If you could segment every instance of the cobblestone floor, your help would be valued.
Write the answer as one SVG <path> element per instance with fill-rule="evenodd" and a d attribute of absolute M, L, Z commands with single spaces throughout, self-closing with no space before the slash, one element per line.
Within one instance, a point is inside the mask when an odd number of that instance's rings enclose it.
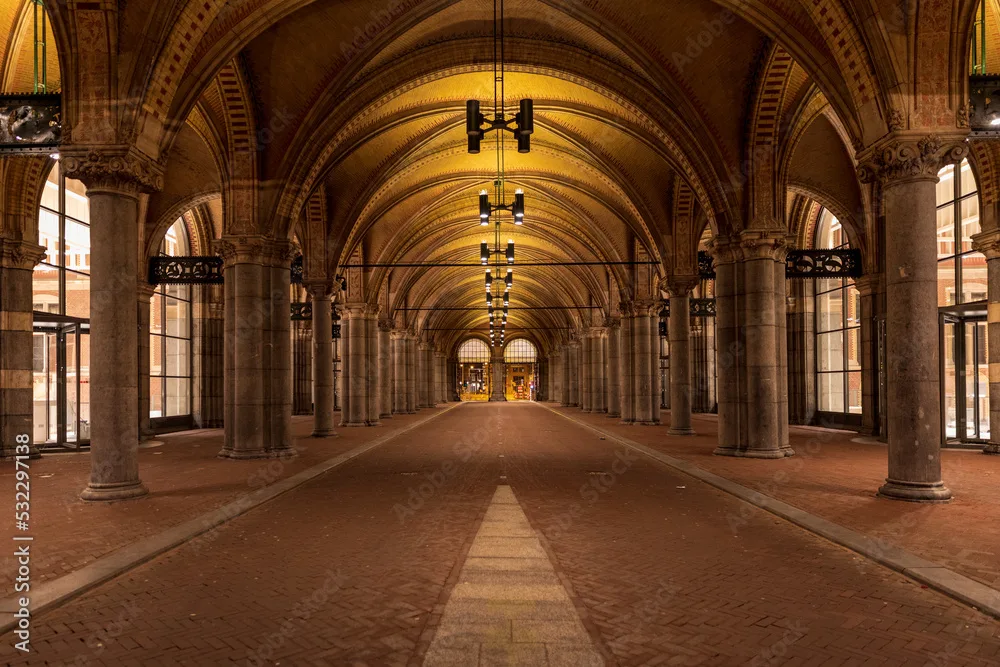
<path fill-rule="evenodd" d="M 595 647 L 610 665 L 1000 665 L 1000 623 L 755 508 L 749 510 L 737 499 L 624 450 L 536 404 L 481 404 L 462 406 L 214 530 L 209 539 L 186 544 L 35 619 L 31 657 L 16 655 L 11 634 L 0 639 L 0 664 L 75 665 L 421 665 L 497 486 L 510 485 Z M 168 499 L 215 493 L 212 473 L 194 481 L 178 483 Z M 848 478 L 837 479 L 845 495 L 865 497 L 869 477 Z M 93 516 L 103 532 L 139 510 L 120 512 Z M 219 479 L 223 486 L 245 485 L 245 473 Z M 677 441 L 653 428 L 668 448 Z M 675 445 L 696 448 L 698 437 Z M 734 530 L 733 517 L 750 517 Z M 643 429 L 627 429 L 632 439 Z"/>

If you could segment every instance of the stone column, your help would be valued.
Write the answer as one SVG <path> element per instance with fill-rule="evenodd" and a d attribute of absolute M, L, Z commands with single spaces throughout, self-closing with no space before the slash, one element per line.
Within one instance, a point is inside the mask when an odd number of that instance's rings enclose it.
<path fill-rule="evenodd" d="M 430 360 L 431 348 L 428 343 L 421 341 L 418 345 L 416 365 L 416 375 L 418 407 L 422 408 L 433 407 L 428 389 L 428 377 L 431 367 Z"/>
<path fill-rule="evenodd" d="M 869 274 L 855 280 L 855 284 L 860 293 L 860 320 L 861 324 L 860 345 L 862 396 L 862 423 L 859 433 L 869 436 L 878 435 L 880 430 L 878 386 L 879 380 L 877 332 L 877 306 L 883 278 L 882 274 Z"/>
<path fill-rule="evenodd" d="M 138 281 L 139 271 L 138 214 L 140 185 L 124 173 L 89 172 L 83 158 L 67 157 L 62 164 L 68 175 L 81 180 L 87 185 L 91 223 L 91 342 L 90 374 L 91 392 L 91 473 L 89 485 L 80 496 L 85 500 L 118 500 L 146 495 L 147 490 L 139 478 L 137 452 L 139 437 L 139 412 Z"/>
<path fill-rule="evenodd" d="M 345 305 L 342 323 L 342 373 L 343 377 L 342 408 L 342 419 L 341 426 L 350 427 L 360 427 L 366 425 L 368 402 L 367 390 L 368 382 L 366 375 L 368 371 L 367 334 L 367 304 L 354 303 Z"/>
<path fill-rule="evenodd" d="M 434 389 L 435 403 L 440 404 L 448 402 L 445 383 L 446 369 L 446 355 L 440 351 L 434 351 L 433 355 L 434 359 Z"/>
<path fill-rule="evenodd" d="M 606 412 L 605 401 L 605 389 L 604 330 L 599 328 L 594 330 L 591 356 L 591 412 L 602 413 Z"/>
<path fill-rule="evenodd" d="M 570 368 L 571 364 L 570 353 L 570 349 L 568 344 L 561 345 L 560 360 L 560 406 L 567 407 L 571 405 L 571 392 L 570 388 L 571 380 L 571 373 Z"/>
<path fill-rule="evenodd" d="M 580 355 L 581 343 L 577 340 L 573 340 L 568 344 L 569 372 L 569 405 L 577 408 L 580 404 L 580 364 L 579 359 Z"/>
<path fill-rule="evenodd" d="M 607 414 L 608 418 L 621 418 L 621 375 L 620 356 L 621 318 L 613 318 L 609 321 L 607 341 L 608 354 L 607 359 L 607 395 L 608 399 Z"/>
<path fill-rule="evenodd" d="M 312 305 L 313 377 L 314 427 L 312 437 L 327 437 L 334 434 L 334 382 L 332 324 L 332 285 L 327 282 L 318 282 L 307 285 Z"/>
<path fill-rule="evenodd" d="M 990 441 L 984 448 L 984 453 L 994 455 L 1000 454 L 1000 231 L 989 231 L 973 237 L 974 248 L 986 256 L 988 275 L 988 304 L 987 339 L 989 375 L 989 407 Z"/>
<path fill-rule="evenodd" d="M 743 232 L 738 239 L 715 237 L 712 245 L 716 260 L 716 280 L 719 339 L 719 446 L 714 452 L 720 455 L 772 459 L 792 455 L 787 438 L 787 368 L 780 358 L 787 353 L 784 277 L 785 238 L 783 234 L 757 230 Z"/>
<path fill-rule="evenodd" d="M 668 434 L 682 436 L 695 434 L 692 425 L 692 377 L 693 367 L 691 353 L 690 318 L 690 295 L 699 282 L 697 276 L 686 277 L 676 276 L 669 279 L 668 288 L 670 296 L 670 315 L 668 321 L 668 328 L 670 351 L 670 426 Z"/>
<path fill-rule="evenodd" d="M 649 316 L 650 352 L 651 402 L 652 423 L 657 425 L 661 423 L 662 397 L 662 385 L 660 365 L 659 311 L 661 307 L 658 303 L 651 311 Z"/>
<path fill-rule="evenodd" d="M 886 314 L 888 437 L 888 477 L 878 492 L 882 496 L 899 500 L 938 502 L 950 500 L 951 493 L 942 480 L 940 454 L 942 440 L 941 427 L 936 232 L 936 188 L 938 170 L 946 163 L 960 161 L 969 151 L 963 136 L 943 142 L 939 137 L 896 133 L 882 140 L 859 155 L 861 181 L 868 182 L 878 179 L 882 187 L 882 209 L 885 221 Z"/>
<path fill-rule="evenodd" d="M 812 424 L 815 418 L 817 407 L 816 368 L 815 367 L 815 321 L 813 287 L 812 280 L 794 280 L 792 284 L 792 292 L 791 305 L 787 313 L 788 360 L 789 364 L 788 378 L 789 422 L 796 424 Z"/>
<path fill-rule="evenodd" d="M 225 237 L 216 245 L 223 258 L 225 282 L 225 340 L 224 367 L 225 437 L 220 456 L 225 458 L 246 459 L 293 455 L 290 432 L 292 388 L 290 321 L 290 275 L 291 247 L 288 242 L 261 237 Z"/>
<path fill-rule="evenodd" d="M 491 346 L 491 361 L 492 387 L 491 394 L 489 398 L 489 402 L 506 402 L 506 378 L 504 356 L 503 357 L 504 349 L 502 346 Z"/>
<path fill-rule="evenodd" d="M 380 400 L 380 418 L 392 417 L 394 402 L 394 381 L 393 374 L 395 369 L 394 365 L 392 331 L 392 322 L 388 320 L 380 320 L 378 324 L 379 374 Z"/>
<path fill-rule="evenodd" d="M 594 385 L 594 373 L 595 355 L 594 350 L 595 340 L 593 330 L 587 330 L 581 341 L 581 367 L 582 371 L 581 380 L 581 393 L 580 407 L 583 412 L 592 412 Z"/>
<path fill-rule="evenodd" d="M 0 456 L 6 459 L 19 455 L 18 445 L 28 445 L 20 448 L 20 453 L 36 458 L 40 455 L 33 443 L 33 289 L 32 282 L 34 266 L 45 256 L 45 249 L 31 241 L 0 238 Z"/>
<path fill-rule="evenodd" d="M 138 386 L 139 404 L 138 409 L 140 441 L 150 440 L 154 434 L 151 423 L 151 343 L 150 339 L 151 323 L 151 303 L 156 287 L 140 280 L 137 290 L 138 347 L 139 381 Z"/>
<path fill-rule="evenodd" d="M 380 421 L 382 394 L 380 369 L 379 324 L 378 316 L 381 308 L 378 304 L 367 304 L 365 311 L 365 399 L 364 418 L 366 426 L 380 426 Z"/>
<path fill-rule="evenodd" d="M 412 332 L 408 332 L 406 336 L 406 343 L 405 347 L 406 353 L 406 405 L 407 413 L 411 414 L 416 413 L 419 408 L 419 401 L 417 377 L 418 365 L 417 359 L 419 350 L 417 349 L 418 339 Z"/>
<path fill-rule="evenodd" d="M 195 288 L 196 298 L 193 309 L 194 313 L 192 324 L 193 386 L 192 404 L 194 424 L 198 428 L 222 428 L 224 409 L 224 309 L 222 285 L 202 285 Z"/>
<path fill-rule="evenodd" d="M 621 423 L 626 424 L 634 424 L 636 419 L 635 404 L 635 377 L 634 372 L 635 350 L 635 323 L 636 307 L 634 301 L 626 301 L 619 304 L 621 314 L 619 373 Z"/>
<path fill-rule="evenodd" d="M 644 300 L 635 302 L 635 315 L 632 322 L 633 344 L 633 373 L 635 405 L 635 423 L 642 425 L 653 425 L 657 423 L 654 413 L 654 403 L 658 403 L 660 397 L 655 394 L 655 384 L 653 375 L 652 326 L 657 313 L 656 303 L 652 300 Z"/>
<path fill-rule="evenodd" d="M 407 381 L 406 358 L 407 335 L 405 331 L 395 330 L 390 333 L 393 347 L 393 400 L 392 404 L 394 414 L 407 414 Z"/>

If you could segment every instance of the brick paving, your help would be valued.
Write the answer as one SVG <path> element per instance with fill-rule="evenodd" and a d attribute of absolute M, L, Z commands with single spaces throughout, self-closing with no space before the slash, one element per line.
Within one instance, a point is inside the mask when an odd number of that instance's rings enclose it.
<path fill-rule="evenodd" d="M 509 483 L 553 564 L 595 648 L 613 665 L 1000 665 L 1000 624 L 937 593 L 690 478 L 627 452 L 541 407 L 532 404 L 464 405 L 218 528 L 209 539 L 186 544 L 35 619 L 31 659 L 14 654 L 11 634 L 0 639 L 0 664 L 75 665 L 419 665 L 427 652 L 496 486 Z"/>
<path fill-rule="evenodd" d="M 942 453 L 943 478 L 954 494 L 953 502 L 943 505 L 928 505 L 881 499 L 875 493 L 888 472 L 886 445 L 851 441 L 858 438 L 853 432 L 791 427 L 790 444 L 797 455 L 783 460 L 769 461 L 712 456 L 717 440 L 717 422 L 715 416 L 694 415 L 695 437 L 668 437 L 669 413 L 664 415 L 665 426 L 653 427 L 626 426 L 603 415 L 586 414 L 575 408 L 555 408 L 569 416 L 685 460 L 707 470 L 871 537 L 877 548 L 899 547 L 1000 590 L 1000 456 L 987 456 L 975 450 L 946 449 Z"/>
<path fill-rule="evenodd" d="M 402 428 L 431 414 L 429 409 L 414 415 L 400 415 L 383 421 L 383 427 L 371 429 L 340 428 L 335 438 L 311 439 L 312 417 L 293 417 L 293 435 L 298 456 L 287 460 L 233 461 L 215 456 L 221 448 L 222 430 L 193 431 L 157 437 L 163 444 L 139 449 L 140 476 L 151 493 L 138 500 L 116 503 L 85 503 L 78 495 L 88 482 L 90 461 L 88 453 L 48 454 L 30 463 L 32 516 L 31 533 L 35 539 L 37 556 L 32 563 L 34 582 L 39 583 L 69 573 L 121 547 L 219 507 L 247 493 L 290 476 L 380 436 Z M 0 488 L 9 489 L 13 499 L 14 464 L 0 461 Z M 2 513 L 2 537 L 8 544 L 14 532 L 14 512 Z M 0 575 L 4 597 L 12 592 L 12 583 L 6 574 Z M 0 557 L 0 572 L 12 572 L 10 556 Z"/>

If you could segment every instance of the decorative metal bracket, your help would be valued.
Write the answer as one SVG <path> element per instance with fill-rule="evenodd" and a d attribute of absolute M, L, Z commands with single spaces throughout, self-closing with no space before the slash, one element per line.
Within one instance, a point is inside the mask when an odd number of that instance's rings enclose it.
<path fill-rule="evenodd" d="M 840 250 L 797 250 L 789 251 L 786 258 L 786 278 L 859 278 L 863 273 L 861 251 L 852 249 Z"/>
<path fill-rule="evenodd" d="M 717 313 L 716 306 L 716 300 L 712 298 L 697 299 L 693 298 L 689 300 L 689 313 L 691 317 L 706 318 L 715 317 Z M 661 319 L 669 317 L 670 311 L 670 301 L 664 301 L 659 314 Z M 661 325 L 665 326 L 665 322 L 661 321 Z"/>
<path fill-rule="evenodd" d="M 697 255 L 699 275 L 702 279 L 715 279 L 716 275 L 713 259 L 709 253 L 705 251 L 699 251 Z"/>
<path fill-rule="evenodd" d="M 150 259 L 148 273 L 148 281 L 150 285 L 165 284 L 223 284 L 222 266 L 223 262 L 222 258 L 215 256 L 190 256 L 180 257 L 158 256 Z"/>
<path fill-rule="evenodd" d="M 311 302 L 292 302 L 290 305 L 291 321 L 311 321 L 313 318 L 312 306 Z M 336 309 L 336 305 L 331 305 L 333 322 L 332 329 L 332 339 L 341 339 L 341 332 L 340 317 Z"/>
<path fill-rule="evenodd" d="M 0 98 L 0 154 L 51 154 L 57 151 L 62 138 L 62 113 L 61 94 L 2 94 Z"/>

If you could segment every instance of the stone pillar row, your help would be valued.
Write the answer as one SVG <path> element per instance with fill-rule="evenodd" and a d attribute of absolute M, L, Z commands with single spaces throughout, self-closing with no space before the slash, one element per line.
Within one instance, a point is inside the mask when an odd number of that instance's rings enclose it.
<path fill-rule="evenodd" d="M 989 383 L 990 403 L 989 407 L 990 441 L 984 448 L 984 453 L 996 455 L 1000 454 L 1000 232 L 995 231 L 977 235 L 973 239 L 975 249 L 985 255 L 987 260 L 988 303 L 987 324 Z"/>
<path fill-rule="evenodd" d="M 332 324 L 332 284 L 328 282 L 318 282 L 307 285 L 312 307 L 313 369 L 313 388 L 314 420 L 313 437 L 326 437 L 334 434 L 334 384 Z"/>
<path fill-rule="evenodd" d="M 342 427 L 376 426 L 380 424 L 380 395 L 378 306 L 364 303 L 349 303 L 345 306 L 342 324 L 342 370 L 344 379 L 342 401 Z"/>
<path fill-rule="evenodd" d="M 699 281 L 697 276 L 675 276 L 668 281 L 668 292 L 670 296 L 670 312 L 668 326 L 670 353 L 670 435 L 694 435 L 692 424 L 692 389 L 693 361 L 691 352 L 690 313 L 690 296 Z"/>
<path fill-rule="evenodd" d="M 394 377 L 395 369 L 393 357 L 392 322 L 387 320 L 378 320 L 378 372 L 379 418 L 391 418 L 393 414 L 394 392 Z"/>

